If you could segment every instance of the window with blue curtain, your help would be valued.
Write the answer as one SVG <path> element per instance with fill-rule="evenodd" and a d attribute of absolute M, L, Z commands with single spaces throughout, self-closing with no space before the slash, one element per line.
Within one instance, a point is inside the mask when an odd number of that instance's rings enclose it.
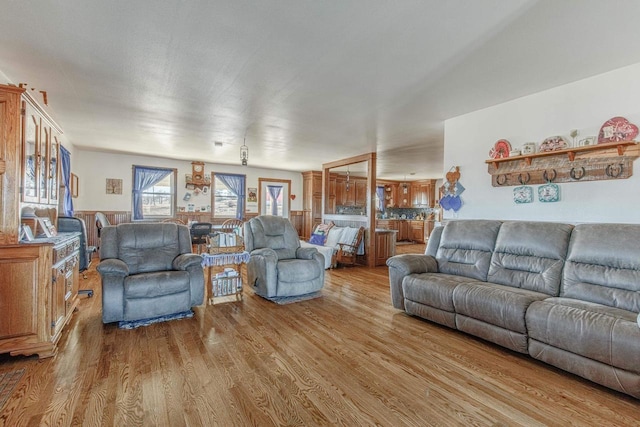
<path fill-rule="evenodd" d="M 173 217 L 175 212 L 176 200 L 176 170 L 170 168 L 150 167 L 133 165 L 132 213 L 133 220 L 140 220 L 152 218 L 160 218 Z"/>
<path fill-rule="evenodd" d="M 246 175 L 237 174 L 214 173 L 214 188 L 213 195 L 214 199 L 213 203 L 214 207 L 213 212 L 213 217 L 244 219 L 245 209 Z"/>
<path fill-rule="evenodd" d="M 267 207 L 267 211 L 272 215 L 277 216 L 283 216 L 283 205 L 281 197 L 283 186 L 279 185 L 267 185 L 269 196 L 266 202 Z"/>
<path fill-rule="evenodd" d="M 377 210 L 381 212 L 385 212 L 385 187 L 383 186 L 377 186 L 376 188 Z"/>

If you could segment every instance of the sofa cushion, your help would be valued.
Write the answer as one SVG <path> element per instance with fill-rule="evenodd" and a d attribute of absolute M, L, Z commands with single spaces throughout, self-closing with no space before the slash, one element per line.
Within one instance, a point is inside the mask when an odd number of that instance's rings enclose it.
<path fill-rule="evenodd" d="M 478 282 L 474 283 L 460 283 L 453 292 L 453 302 L 456 313 L 472 318 L 506 329 L 521 333 L 526 334 L 525 314 L 530 304 L 535 301 L 542 300 L 549 297 L 545 294 L 498 284 Z"/>
<path fill-rule="evenodd" d="M 124 292 L 125 298 L 153 298 L 190 290 L 189 272 L 185 271 L 161 271 L 157 272 L 139 274 L 126 277 L 124 281 Z"/>
<path fill-rule="evenodd" d="M 573 232 L 563 275 L 564 275 L 560 296 L 588 301 L 635 312 L 640 312 L 640 244 L 640 226 L 625 224 L 582 224 L 576 226 Z"/>
<path fill-rule="evenodd" d="M 636 323 L 636 313 L 591 302 L 555 297 L 532 303 L 526 315 L 526 319 L 529 337 L 540 342 L 616 367 L 640 374 L 640 330 Z"/>
<path fill-rule="evenodd" d="M 558 296 L 564 263 L 573 226 L 568 224 L 536 222 L 513 221 L 503 223 L 498 234 L 487 277 L 487 281 L 513 287 L 521 288 L 554 296 Z"/>
<path fill-rule="evenodd" d="M 174 224 L 164 224 L 152 223 L 146 224 L 132 223 L 130 224 L 121 224 L 116 227 L 117 236 L 117 258 L 122 259 L 128 266 L 130 274 L 134 274 L 162 270 L 171 270 L 173 259 L 181 253 L 178 232 L 178 226 Z"/>
<path fill-rule="evenodd" d="M 322 234 L 318 234 L 314 233 L 309 240 L 308 243 L 318 245 L 323 247 L 326 240 L 326 235 Z"/>
<path fill-rule="evenodd" d="M 447 274 L 457 275 L 484 281 L 486 280 L 492 254 L 501 222 L 490 220 L 458 220 L 449 222 L 445 226 L 441 236 L 440 243 L 436 256 L 439 272 Z"/>
<path fill-rule="evenodd" d="M 453 290 L 461 283 L 469 282 L 470 279 L 460 276 L 450 275 L 439 273 L 421 273 L 419 274 L 412 274 L 405 277 L 402 282 L 403 293 L 405 300 L 416 302 L 450 312 L 454 312 L 453 297 Z"/>
<path fill-rule="evenodd" d="M 277 276 L 278 282 L 301 282 L 313 280 L 319 276 L 323 270 L 321 265 L 317 263 L 312 263 L 308 260 L 298 259 L 289 259 L 285 260 L 279 260 L 277 267 Z"/>
<path fill-rule="evenodd" d="M 344 227 L 340 227 L 334 226 L 329 230 L 325 244 L 325 246 L 333 247 L 337 248 L 339 242 L 343 232 L 345 228 Z"/>

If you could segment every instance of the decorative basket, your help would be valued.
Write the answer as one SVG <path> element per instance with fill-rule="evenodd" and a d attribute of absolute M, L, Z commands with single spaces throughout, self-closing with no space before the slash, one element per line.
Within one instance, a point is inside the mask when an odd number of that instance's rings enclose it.
<path fill-rule="evenodd" d="M 243 252 L 245 249 L 244 242 L 242 236 L 237 235 L 233 234 L 234 238 L 234 245 L 221 245 L 221 243 L 224 239 L 221 240 L 221 235 L 224 233 L 213 233 L 206 237 L 207 246 L 209 254 L 230 253 L 234 253 Z"/>
<path fill-rule="evenodd" d="M 215 246 L 208 246 L 208 253 L 210 254 L 231 253 L 237 253 L 244 252 L 245 248 L 243 244 L 239 246 L 229 246 L 225 247 Z"/>

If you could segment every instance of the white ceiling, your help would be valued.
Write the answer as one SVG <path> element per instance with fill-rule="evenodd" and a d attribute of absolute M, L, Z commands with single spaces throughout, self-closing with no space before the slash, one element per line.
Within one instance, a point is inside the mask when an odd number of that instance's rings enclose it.
<path fill-rule="evenodd" d="M 250 166 L 302 171 L 321 168 L 321 164 L 377 150 L 379 178 L 400 179 L 414 171 L 413 179 L 442 177 L 443 120 L 640 61 L 637 24 L 640 17 L 640 1 L 634 0 L 445 0 L 329 0 L 325 1 L 281 0 L 224 1 L 150 0 L 120 1 L 79 0 L 67 1 L 3 1 L 0 19 L 0 72 L 8 81 L 47 91 L 50 111 L 75 147 L 220 163 L 239 164 L 239 149 L 246 134 Z"/>

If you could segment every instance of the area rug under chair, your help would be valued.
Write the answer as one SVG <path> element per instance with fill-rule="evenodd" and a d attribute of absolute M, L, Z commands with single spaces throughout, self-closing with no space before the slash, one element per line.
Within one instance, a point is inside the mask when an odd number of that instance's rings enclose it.
<path fill-rule="evenodd" d="M 188 311 L 168 315 L 151 318 L 143 319 L 132 321 L 122 321 L 117 324 L 120 329 L 134 329 L 139 327 L 146 326 L 157 323 L 171 320 L 175 320 L 194 317 L 194 312 L 190 310 Z"/>
<path fill-rule="evenodd" d="M 0 411 L 8 399 L 11 395 L 15 387 L 18 383 L 22 377 L 25 372 L 25 368 L 22 369 L 0 373 Z"/>
<path fill-rule="evenodd" d="M 281 305 L 299 302 L 316 298 L 321 297 L 322 293 L 319 291 L 311 293 L 302 295 L 285 297 L 279 297 L 265 298 L 271 301 Z"/>

